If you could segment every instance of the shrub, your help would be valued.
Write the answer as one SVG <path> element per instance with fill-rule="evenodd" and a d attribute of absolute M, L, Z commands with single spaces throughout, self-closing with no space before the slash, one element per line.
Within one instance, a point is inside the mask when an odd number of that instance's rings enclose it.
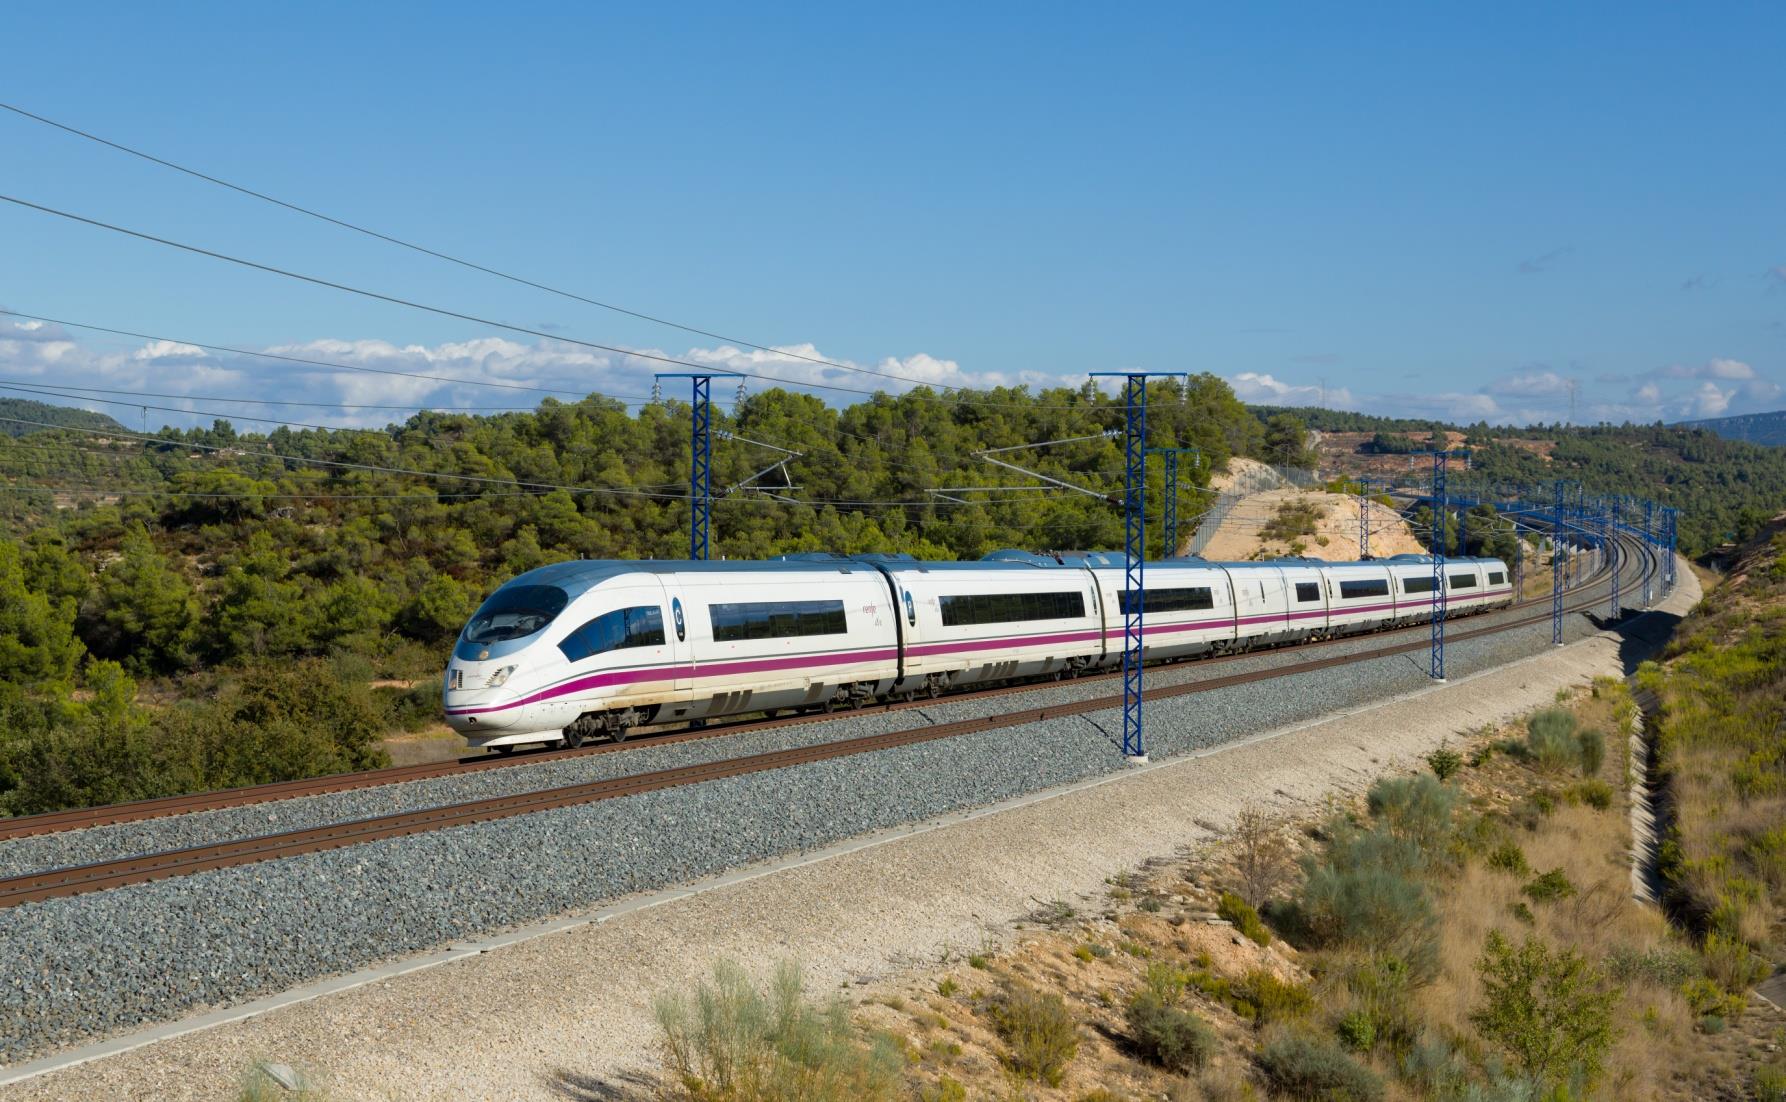
<path fill-rule="evenodd" d="M 1414 843 L 1429 857 L 1442 851 L 1452 831 L 1452 815 L 1458 800 L 1458 793 L 1431 776 L 1421 775 L 1413 777 L 1381 779 L 1372 786 L 1367 796 L 1370 812 L 1393 837 Z"/>
<path fill-rule="evenodd" d="M 1148 966 L 1144 979 L 1145 989 L 1160 1001 L 1167 1004 L 1175 1004 L 1187 987 L 1191 976 L 1169 963 L 1153 963 Z"/>
<path fill-rule="evenodd" d="M 1196 1016 L 1162 999 L 1153 990 L 1143 990 L 1129 1002 L 1126 1012 L 1128 1034 L 1138 1053 L 1148 1062 L 1177 1073 L 1187 1073 L 1203 1068 L 1217 1049 L 1217 1040 L 1213 1032 Z"/>
<path fill-rule="evenodd" d="M 1582 776 L 1591 778 L 1597 776 L 1603 765 L 1605 750 L 1605 737 L 1599 730 L 1589 729 L 1580 731 L 1578 735 L 1578 754 Z"/>
<path fill-rule="evenodd" d="M 1255 907 L 1259 907 L 1288 879 L 1293 868 L 1288 846 L 1265 812 L 1255 807 L 1247 807 L 1238 814 L 1231 834 L 1241 895 Z"/>
<path fill-rule="evenodd" d="M 939 995 L 945 998 L 952 997 L 959 989 L 959 985 L 953 977 L 945 977 L 937 983 L 937 991 Z"/>
<path fill-rule="evenodd" d="M 1022 1077 L 1057 1086 L 1063 1078 L 1065 1066 L 1076 1055 L 1078 1042 L 1077 1027 L 1062 998 L 1056 994 L 1044 994 L 1023 986 L 1012 986 L 991 1009 L 990 1016 L 996 1031 L 1009 1048 L 1005 1061 L 1010 1070 Z"/>
<path fill-rule="evenodd" d="M 960 1082 L 945 1074 L 941 1076 L 935 1085 L 920 1088 L 917 1094 L 920 1102 L 966 1102 L 967 1094 L 965 1087 Z"/>
<path fill-rule="evenodd" d="M 884 1040 L 870 1045 L 856 1036 L 847 1004 L 837 997 L 819 1005 L 806 1000 L 798 967 L 783 963 L 766 992 L 758 991 L 736 965 L 723 962 L 714 966 L 712 981 L 699 983 L 691 994 L 659 999 L 655 1011 L 664 1036 L 667 1068 L 686 1096 L 706 1102 L 787 1097 L 832 1101 L 897 1098 L 902 1055 Z"/>
<path fill-rule="evenodd" d="M 1606 810 L 1610 808 L 1613 800 L 1613 792 L 1610 786 L 1603 781 L 1596 779 L 1582 782 L 1570 790 L 1570 797 L 1597 810 Z"/>
<path fill-rule="evenodd" d="M 1543 1084 L 1559 1083 L 1578 1073 L 1590 1084 L 1596 1077 L 1615 1037 L 1611 1014 L 1619 996 L 1616 990 L 1605 990 L 1604 976 L 1571 948 L 1552 952 L 1542 941 L 1529 936 L 1517 947 L 1497 931 L 1490 931 L 1478 966 L 1484 989 L 1484 1003 L 1470 1018 L 1486 1039 L 1504 1048 L 1529 1077 Z"/>
<path fill-rule="evenodd" d="M 1727 992 L 1711 979 L 1700 976 L 1686 980 L 1679 988 L 1681 996 L 1696 1016 L 1721 1015 L 1739 1016 L 1747 1000 L 1743 995 L 1733 995 Z"/>
<path fill-rule="evenodd" d="M 1463 765 L 1463 757 L 1447 745 L 1442 746 L 1428 754 L 1425 760 L 1436 778 L 1444 783 L 1460 771 Z"/>
<path fill-rule="evenodd" d="M 1527 719 L 1526 755 L 1543 770 L 1549 772 L 1559 772 L 1581 759 L 1581 745 L 1576 736 L 1576 722 L 1574 714 L 1563 708 L 1554 707 L 1541 710 Z"/>
<path fill-rule="evenodd" d="M 1085 963 L 1091 962 L 1094 958 L 1094 954 L 1092 949 L 1089 945 L 1081 944 L 1072 951 L 1072 955 L 1076 958 Z"/>
<path fill-rule="evenodd" d="M 1520 876 L 1530 873 L 1529 865 L 1521 847 L 1511 839 L 1503 842 L 1488 854 L 1486 861 L 1487 867 L 1493 870 Z"/>
<path fill-rule="evenodd" d="M 1521 893 L 1536 903 L 1554 902 L 1575 895 L 1577 889 L 1567 878 L 1562 868 L 1558 867 L 1535 877 L 1521 888 Z"/>
<path fill-rule="evenodd" d="M 1768 976 L 1771 970 L 1767 962 L 1751 950 L 1748 945 L 1739 939 L 1712 932 L 1706 936 L 1702 949 L 1707 974 L 1726 990 L 1734 994 L 1745 993 Z"/>
<path fill-rule="evenodd" d="M 1383 1097 L 1384 1085 L 1380 1077 L 1361 1064 L 1333 1042 L 1294 1034 L 1285 1034 L 1271 1041 L 1262 1048 L 1256 1059 L 1274 1094 L 1291 1099 L 1313 1102 L 1372 1102 Z"/>
<path fill-rule="evenodd" d="M 1376 1030 L 1370 1015 L 1362 1010 L 1355 1010 L 1343 1017 L 1337 1024 L 1337 1031 L 1343 1043 L 1355 1052 L 1366 1053 L 1374 1046 L 1376 1039 Z"/>
<path fill-rule="evenodd" d="M 1418 1035 L 1419 1029 L 1413 997 L 1414 977 L 1405 962 L 1395 956 L 1381 955 L 1355 959 L 1341 969 L 1340 978 L 1356 1005 L 1355 1013 L 1363 1016 L 1373 1042 L 1383 1042 L 1399 1049 L 1411 1045 Z"/>
<path fill-rule="evenodd" d="M 1645 981 L 1675 989 L 1698 973 L 1700 966 L 1698 957 L 1688 950 L 1673 950 L 1659 947 L 1640 953 L 1623 946 L 1613 948 L 1606 958 L 1605 967 L 1609 978 L 1619 983 Z"/>
<path fill-rule="evenodd" d="M 986 970 L 989 966 L 989 961 L 988 957 L 982 954 L 973 954 L 968 957 L 968 964 L 973 968 L 980 970 Z"/>
<path fill-rule="evenodd" d="M 1271 944 L 1271 935 L 1264 925 L 1255 909 L 1236 893 L 1224 891 L 1218 901 L 1217 914 L 1233 924 L 1240 933 L 1262 947 Z"/>
<path fill-rule="evenodd" d="M 1305 1016 L 1314 1009 L 1314 998 L 1306 985 L 1280 979 L 1273 973 L 1264 969 L 1257 969 L 1248 973 L 1235 988 L 1235 997 L 1250 1004 L 1254 1009 L 1253 1016 L 1258 1027 Z"/>
<path fill-rule="evenodd" d="M 1786 1067 L 1773 1065 L 1760 1067 L 1755 1071 L 1753 1079 L 1753 1089 L 1757 1102 L 1786 1102 Z"/>
<path fill-rule="evenodd" d="M 1379 866 L 1341 867 L 1325 864 L 1315 867 L 1300 892 L 1291 919 L 1317 948 L 1352 944 L 1374 952 L 1391 953 L 1417 965 L 1421 974 L 1428 974 L 1436 952 L 1436 917 L 1430 896 L 1423 885 L 1396 870 Z"/>

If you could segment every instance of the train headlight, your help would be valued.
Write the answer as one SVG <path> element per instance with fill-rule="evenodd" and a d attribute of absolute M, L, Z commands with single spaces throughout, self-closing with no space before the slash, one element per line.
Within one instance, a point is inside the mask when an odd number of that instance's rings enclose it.
<path fill-rule="evenodd" d="M 504 685 L 516 668 L 515 664 L 501 668 L 491 675 L 486 682 L 486 688 L 497 688 Z"/>

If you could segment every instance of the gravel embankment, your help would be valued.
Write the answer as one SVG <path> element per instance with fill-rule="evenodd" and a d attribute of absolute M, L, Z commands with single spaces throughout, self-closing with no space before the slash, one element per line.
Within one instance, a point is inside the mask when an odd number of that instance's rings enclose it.
<path fill-rule="evenodd" d="M 244 999 L 481 933 L 877 830 L 1124 768 L 1118 751 L 1121 717 L 1115 709 L 789 769 L 49 902 L 0 911 L 0 1061 L 10 1062 L 76 1041 Z M 1373 659 L 1302 675 L 1292 693 L 1273 680 L 1151 703 L 1148 712 L 1150 753 L 1168 757 L 1425 686 L 1424 652 Z M 612 755 L 540 769 L 639 769 L 828 737 L 834 738 L 1009 708 L 1008 697 L 892 715 L 854 717 L 815 727 Z M 1545 623 L 1451 645 L 1448 665 L 1459 676 L 1531 654 L 1551 645 Z M 254 832 L 298 825 L 290 807 L 249 809 Z M 415 798 L 398 789 L 343 795 L 376 802 Z M 518 783 L 519 768 L 478 777 L 479 783 Z M 121 828 L 134 833 L 183 829 L 169 822 Z M 1570 618 L 1571 638 L 1593 630 L 1583 618 Z M 1070 694 L 1095 687 L 1067 683 L 1042 692 Z M 400 805 L 367 804 L 366 815 Z M 449 779 L 423 801 L 438 802 Z"/>
<path fill-rule="evenodd" d="M 1061 682 L 1023 694 L 968 700 L 942 699 L 919 709 L 889 712 L 871 710 L 784 728 L 653 747 L 645 742 L 623 752 L 534 765 L 517 765 L 473 773 L 161 818 L 0 842 L 0 877 L 13 876 L 456 803 L 587 782 L 772 751 L 1093 698 L 1121 695 L 1120 680 Z M 1160 687 L 1279 667 L 1310 659 L 1363 652 L 1384 645 L 1384 635 L 1363 635 L 1311 649 L 1290 647 L 1213 663 L 1196 661 L 1149 669 L 1148 685 Z M 1531 609 L 1470 616 L 1450 623 L 1453 633 L 1471 630 L 1531 614 Z M 1575 615 L 1568 622 L 1569 639 L 1592 629 L 1584 618 Z M 1402 659 L 1424 662 L 1423 653 Z"/>

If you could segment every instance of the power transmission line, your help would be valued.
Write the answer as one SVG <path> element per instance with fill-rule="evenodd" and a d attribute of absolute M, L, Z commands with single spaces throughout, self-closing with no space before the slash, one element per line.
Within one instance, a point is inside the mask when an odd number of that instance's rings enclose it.
<path fill-rule="evenodd" d="M 0 108 L 146 161 L 329 224 L 500 279 L 596 307 L 707 338 L 818 365 L 920 385 L 933 385 L 945 390 L 964 390 L 968 388 L 925 381 L 799 353 L 718 333 L 585 296 L 474 262 L 317 211 L 182 165 L 0 101 Z"/>
<path fill-rule="evenodd" d="M 185 339 L 168 337 L 26 313 L 9 309 L 0 309 L 0 314 L 44 323 L 64 326 L 117 336 L 191 346 L 205 350 L 342 371 L 389 375 L 451 384 L 468 385 L 585 398 L 589 392 L 479 379 L 473 379 L 348 364 L 305 357 L 251 350 Z"/>
<path fill-rule="evenodd" d="M 286 269 L 178 241 L 2 193 L 0 200 L 24 208 L 182 251 L 274 275 L 444 317 L 617 355 L 687 368 L 700 373 L 719 373 L 713 366 L 656 353 L 626 349 L 461 312 Z M 796 380 L 754 372 L 726 369 L 728 373 L 782 385 L 868 395 L 885 392 L 812 381 Z M 950 404 L 1074 410 L 1097 409 L 1093 406 L 998 402 L 959 397 L 934 397 L 925 399 Z M 912 385 L 960 390 L 943 384 L 900 378 Z"/>

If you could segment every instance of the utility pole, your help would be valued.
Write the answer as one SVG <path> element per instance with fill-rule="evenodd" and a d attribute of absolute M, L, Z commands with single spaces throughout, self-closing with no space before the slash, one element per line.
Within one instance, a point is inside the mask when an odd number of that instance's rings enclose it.
<path fill-rule="evenodd" d="M 1468 459 L 1468 449 L 1433 450 L 1432 493 L 1434 508 L 1432 555 L 1433 585 L 1429 676 L 1436 682 L 1445 682 L 1445 617 L 1448 605 L 1445 582 L 1446 540 L 1445 526 L 1447 509 L 1446 486 L 1449 459 L 1454 456 Z"/>
<path fill-rule="evenodd" d="M 1125 645 L 1123 659 L 1124 705 L 1123 754 L 1131 763 L 1145 763 L 1147 759 L 1143 732 L 1143 639 L 1146 597 L 1144 572 L 1145 534 L 1146 379 L 1151 375 L 1172 374 L 1161 372 L 1094 372 L 1092 377 L 1115 377 L 1124 379 L 1125 421 L 1124 445 L 1125 467 L 1124 507 L 1125 519 L 1125 586 L 1122 595 Z"/>
<path fill-rule="evenodd" d="M 1657 545 L 1654 528 L 1654 502 L 1646 498 L 1643 503 L 1644 507 L 1644 541 L 1651 549 L 1655 549 Z M 1644 580 L 1643 605 L 1647 608 L 1653 601 L 1652 573 L 1646 571 Z"/>
<path fill-rule="evenodd" d="M 1369 559 L 1369 492 L 1370 479 L 1361 476 L 1359 480 L 1359 557 L 1361 561 Z"/>
<path fill-rule="evenodd" d="M 711 485 L 711 381 L 716 376 L 741 376 L 733 372 L 712 372 L 708 373 L 658 373 L 654 380 L 654 400 L 661 392 L 661 381 L 667 378 L 689 378 L 691 382 L 690 550 L 690 558 L 702 562 L 710 557 Z"/>
<path fill-rule="evenodd" d="M 1612 574 L 1610 591 L 1609 614 L 1612 619 L 1617 620 L 1622 612 L 1617 539 L 1620 519 L 1620 497 L 1615 495 L 1608 506 L 1603 505 L 1603 519 L 1605 526 L 1607 561 Z"/>
<path fill-rule="evenodd" d="M 1565 482 L 1559 479 L 1555 483 L 1555 490 L 1552 535 L 1553 578 L 1552 611 L 1553 645 L 1559 647 L 1563 645 L 1563 623 L 1564 567 L 1561 542 L 1564 523 L 1565 499 Z"/>
<path fill-rule="evenodd" d="M 1174 558 L 1178 552 L 1178 502 L 1179 492 L 1178 461 L 1180 454 L 1188 454 L 1200 465 L 1200 448 L 1193 446 L 1178 447 L 1159 447 L 1146 449 L 1148 454 L 1161 454 L 1165 484 L 1162 504 L 1163 558 Z"/>

